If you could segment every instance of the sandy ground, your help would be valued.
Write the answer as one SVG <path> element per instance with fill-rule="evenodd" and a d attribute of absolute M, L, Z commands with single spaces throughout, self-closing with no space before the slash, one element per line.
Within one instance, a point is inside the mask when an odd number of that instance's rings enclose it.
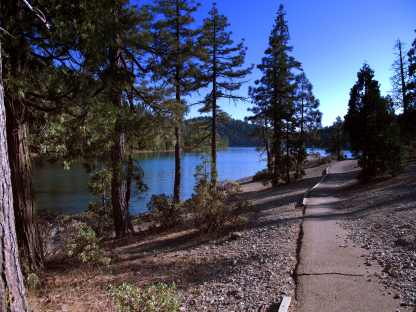
<path fill-rule="evenodd" d="M 306 191 L 318 182 L 325 166 L 307 169 L 307 175 L 302 181 L 272 189 L 259 183 L 244 184 L 242 197 L 253 204 L 247 216 L 249 223 L 244 229 L 219 237 L 205 236 L 191 229 L 143 237 L 139 235 L 122 241 L 114 241 L 107 244 L 107 250 L 114 258 L 112 265 L 107 269 L 81 267 L 71 263 L 49 264 L 47 271 L 42 277 L 43 287 L 37 294 L 31 294 L 30 298 L 34 311 L 114 311 L 107 292 L 108 284 L 116 285 L 122 282 L 130 282 L 140 286 L 148 285 L 156 282 L 175 283 L 183 300 L 183 311 L 273 311 L 279 305 L 282 295 L 294 296 L 295 286 L 293 276 L 297 261 L 296 256 L 302 209 L 296 208 Z"/>

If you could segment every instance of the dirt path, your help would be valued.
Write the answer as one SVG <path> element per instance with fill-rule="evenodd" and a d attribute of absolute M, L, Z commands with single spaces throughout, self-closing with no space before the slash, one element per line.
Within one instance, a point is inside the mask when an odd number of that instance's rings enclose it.
<path fill-rule="evenodd" d="M 331 165 L 329 173 L 322 183 L 312 190 L 305 200 L 306 207 L 305 214 L 305 220 L 303 224 L 303 235 L 300 246 L 299 263 L 297 274 L 297 286 L 298 312 L 305 312 L 318 311 L 322 312 L 351 311 L 407 311 L 402 307 L 400 309 L 400 301 L 387 294 L 385 290 L 374 277 L 375 273 L 383 271 L 378 267 L 365 261 L 368 251 L 353 246 L 347 237 L 347 231 L 340 226 L 339 222 L 344 213 L 337 211 L 338 204 L 341 200 L 342 191 L 356 183 L 357 165 L 355 161 L 345 161 Z"/>

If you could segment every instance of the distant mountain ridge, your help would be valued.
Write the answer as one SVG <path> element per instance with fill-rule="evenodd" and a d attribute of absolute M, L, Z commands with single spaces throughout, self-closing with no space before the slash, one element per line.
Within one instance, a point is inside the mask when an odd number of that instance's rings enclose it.
<path fill-rule="evenodd" d="M 227 119 L 219 121 L 218 128 L 218 133 L 221 139 L 231 147 L 256 147 L 262 145 L 261 141 L 256 135 L 256 131 L 259 130 L 257 126 L 249 123 L 249 122 L 240 120 L 227 118 Z M 205 122 L 209 123 L 212 119 L 209 117 L 200 117 L 187 120 L 187 122 Z"/>

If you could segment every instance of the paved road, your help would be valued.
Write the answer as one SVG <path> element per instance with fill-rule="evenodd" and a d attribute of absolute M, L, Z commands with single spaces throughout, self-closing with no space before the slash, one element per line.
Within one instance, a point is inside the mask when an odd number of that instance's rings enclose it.
<path fill-rule="evenodd" d="M 351 242 L 346 238 L 346 232 L 338 223 L 340 219 L 337 203 L 341 200 L 342 188 L 355 183 L 358 172 L 356 161 L 345 161 L 333 164 L 329 169 L 329 173 L 322 183 L 312 190 L 305 200 L 306 208 L 298 271 L 298 286 L 297 295 L 298 303 L 297 312 L 304 312 L 387 312 L 406 311 L 399 307 L 400 300 L 395 300 L 378 282 L 373 273 L 381 272 L 381 268 L 374 265 L 368 266 L 364 263 L 366 251 L 360 248 L 353 247 Z"/>

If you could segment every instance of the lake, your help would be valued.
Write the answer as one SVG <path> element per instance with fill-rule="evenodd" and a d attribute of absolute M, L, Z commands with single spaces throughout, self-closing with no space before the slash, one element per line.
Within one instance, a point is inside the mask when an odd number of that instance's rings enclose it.
<path fill-rule="evenodd" d="M 50 211 L 60 214 L 71 214 L 83 212 L 94 198 L 88 191 L 88 182 L 89 176 L 82 165 L 75 165 L 69 170 L 64 170 L 60 164 L 43 163 L 34 166 L 33 183 L 35 194 L 36 205 L 38 209 Z M 131 214 L 135 215 L 147 211 L 147 204 L 153 194 L 173 194 L 174 158 L 173 153 L 150 153 L 137 156 L 136 160 L 143 169 L 144 173 L 144 182 L 148 187 L 148 191 L 138 197 L 134 188 L 130 208 Z M 218 152 L 218 172 L 220 180 L 236 180 L 251 176 L 266 167 L 265 155 L 261 155 L 255 148 L 233 147 Z M 182 161 L 182 191 L 181 196 L 183 200 L 191 197 L 195 183 L 194 174 L 198 165 L 203 163 L 203 158 L 207 159 L 208 155 L 197 153 L 184 153 Z M 326 156 L 326 151 L 319 149 L 310 149 L 309 152 L 316 152 Z"/>

